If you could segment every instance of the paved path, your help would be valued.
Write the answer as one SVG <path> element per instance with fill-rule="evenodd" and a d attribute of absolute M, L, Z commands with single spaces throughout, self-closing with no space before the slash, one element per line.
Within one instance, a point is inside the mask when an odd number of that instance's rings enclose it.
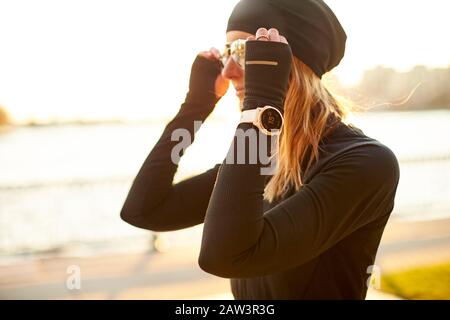
<path fill-rule="evenodd" d="M 382 272 L 390 272 L 443 262 L 450 262 L 450 219 L 444 219 L 442 220 L 409 222 L 393 221 L 389 222 L 385 230 L 377 255 L 376 264 L 380 266 Z"/>
<path fill-rule="evenodd" d="M 229 280 L 216 277 L 203 272 L 197 265 L 198 247 L 186 247 L 172 250 L 165 253 L 115 255 L 107 256 L 36 259 L 0 266 L 0 299 L 232 299 L 229 287 Z M 377 257 L 376 264 L 380 266 L 382 273 L 440 261 L 450 261 L 450 219 L 438 221 L 406 223 L 402 222 L 390 222 L 387 227 Z M 81 271 L 81 290 L 70 290 L 66 288 L 67 268 L 72 265 L 79 266 Z M 369 290 L 367 299 L 390 299 L 395 298 L 376 290 Z"/>

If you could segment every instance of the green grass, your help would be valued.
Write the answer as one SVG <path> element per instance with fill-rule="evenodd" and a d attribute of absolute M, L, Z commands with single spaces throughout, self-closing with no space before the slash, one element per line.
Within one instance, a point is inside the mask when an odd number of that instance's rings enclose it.
<path fill-rule="evenodd" d="M 450 262 L 447 263 L 416 268 L 384 275 L 381 279 L 381 290 L 396 295 L 405 299 L 429 299 L 450 300 Z"/>

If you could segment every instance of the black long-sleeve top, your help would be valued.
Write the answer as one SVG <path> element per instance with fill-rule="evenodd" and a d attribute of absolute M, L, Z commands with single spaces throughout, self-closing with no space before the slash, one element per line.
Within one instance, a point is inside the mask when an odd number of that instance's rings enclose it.
<path fill-rule="evenodd" d="M 145 160 L 133 183 L 121 212 L 121 217 L 133 226 L 156 231 L 169 231 L 193 226 L 204 222 L 202 245 L 198 262 L 202 269 L 212 274 L 230 279 L 232 293 L 236 299 L 365 299 L 367 288 L 368 271 L 373 264 L 383 231 L 394 205 L 394 199 L 399 178 L 399 167 L 396 157 L 390 149 L 376 140 L 366 136 L 359 128 L 339 122 L 320 142 L 320 159 L 304 175 L 304 186 L 298 191 L 292 189 L 281 198 L 271 203 L 263 199 L 263 190 L 270 176 L 260 175 L 261 164 L 235 164 L 224 161 L 203 173 L 175 184 L 173 180 L 178 164 L 171 161 L 171 150 L 180 141 L 171 141 L 171 134 L 174 129 L 183 128 L 189 130 L 194 136 L 194 120 L 205 120 L 211 110 L 200 105 L 185 102 L 178 113 L 167 125 L 162 135 Z M 239 128 L 248 129 L 252 124 L 239 124 Z"/>

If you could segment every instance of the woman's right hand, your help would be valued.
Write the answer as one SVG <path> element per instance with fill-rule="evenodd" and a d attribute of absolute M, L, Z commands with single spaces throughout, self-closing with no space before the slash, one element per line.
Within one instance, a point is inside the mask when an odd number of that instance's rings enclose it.
<path fill-rule="evenodd" d="M 216 48 L 212 48 L 208 51 L 203 51 L 198 54 L 192 65 L 189 83 L 189 92 L 188 97 L 191 102 L 199 104 L 211 104 L 215 105 L 220 98 L 227 92 L 229 85 L 229 80 L 226 79 L 221 75 L 222 65 L 220 61 L 220 53 Z"/>
<path fill-rule="evenodd" d="M 217 97 L 219 98 L 225 95 L 228 89 L 230 81 L 224 78 L 220 72 L 215 81 L 215 92 Z M 200 55 L 208 59 L 220 62 L 220 57 L 221 55 L 218 49 L 217 49 L 213 47 L 208 51 L 203 51 L 198 55 Z M 222 66 L 221 64 L 221 68 L 222 70 Z"/>

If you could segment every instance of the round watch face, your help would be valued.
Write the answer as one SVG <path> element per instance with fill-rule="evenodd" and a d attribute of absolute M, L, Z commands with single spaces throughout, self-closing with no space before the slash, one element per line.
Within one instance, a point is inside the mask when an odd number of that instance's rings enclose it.
<path fill-rule="evenodd" d="M 275 130 L 280 130 L 281 128 L 283 119 L 279 111 L 274 108 L 267 109 L 263 110 L 261 114 L 261 123 L 264 128 L 265 129 L 269 131 Z"/>

